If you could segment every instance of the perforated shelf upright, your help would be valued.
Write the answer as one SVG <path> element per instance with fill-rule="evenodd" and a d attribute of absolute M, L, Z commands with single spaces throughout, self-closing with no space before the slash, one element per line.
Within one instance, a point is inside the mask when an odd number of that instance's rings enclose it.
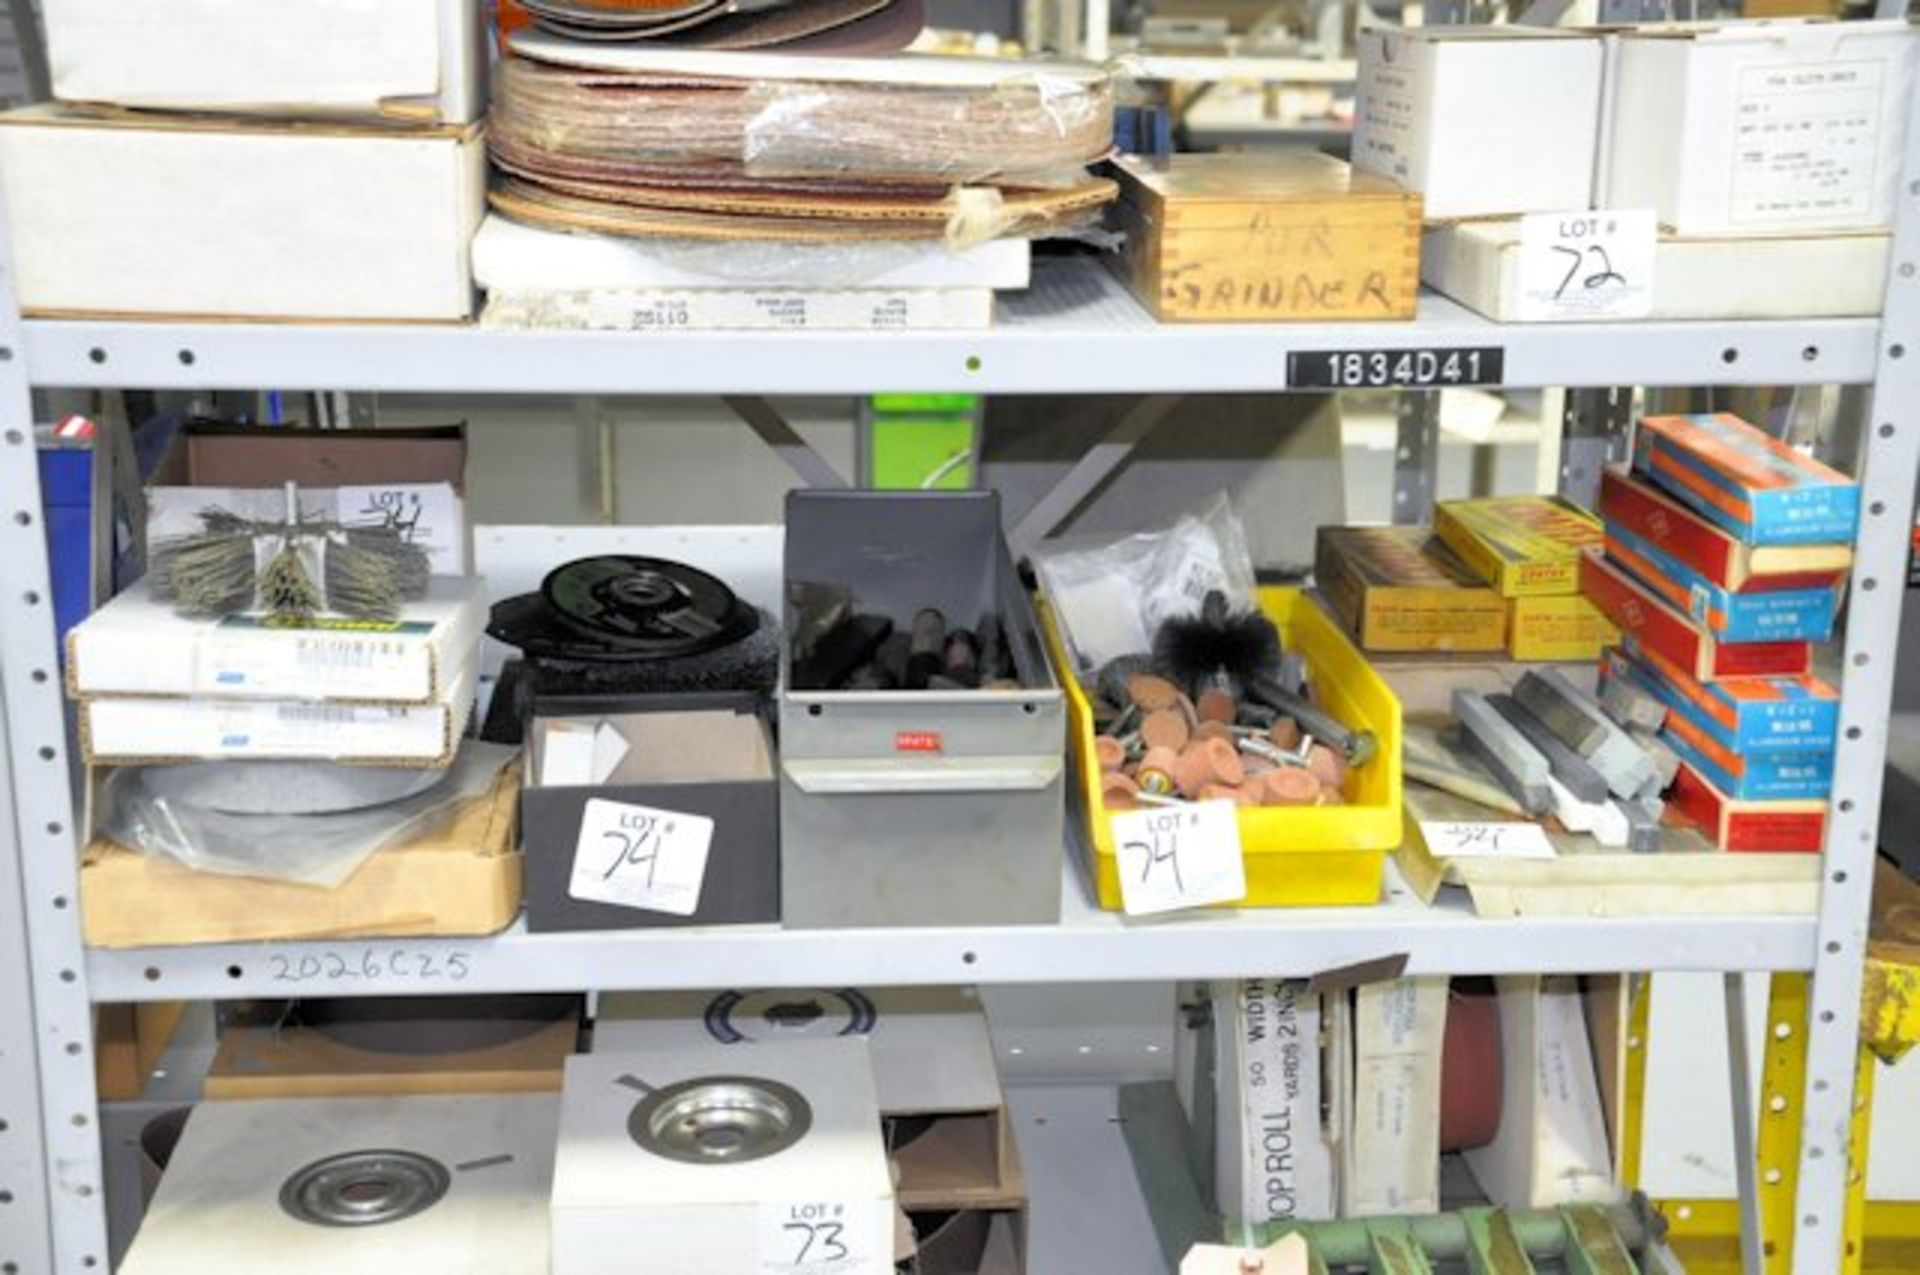
<path fill-rule="evenodd" d="M 647 335 L 502 331 L 452 327 L 21 320 L 6 265 L 0 265 L 0 665 L 7 784 L 0 786 L 0 1275 L 79 1274 L 104 1267 L 106 1250 L 90 1009 L 96 1000 L 289 994 L 281 978 L 342 945 L 284 944 L 88 953 L 78 927 L 75 811 L 42 528 L 29 392 L 32 387 L 235 388 L 573 394 L 862 394 L 875 388 L 1037 394 L 1281 391 L 1299 387 L 1310 361 L 1353 351 L 1498 350 L 1506 386 L 1871 385 L 1871 415 L 1862 447 L 1863 511 L 1844 648 L 1842 727 L 1818 916 L 1487 919 L 1394 897 L 1377 909 L 1255 913 L 1134 925 L 1088 908 L 1075 881 L 1059 924 L 994 930 L 630 932 L 616 936 L 504 934 L 490 939 L 351 946 L 365 977 L 327 985 L 327 994 L 835 983 L 1064 981 L 1296 975 L 1404 951 L 1411 971 L 1434 973 L 1617 969 L 1808 970 L 1815 976 L 1793 1268 L 1800 1275 L 1837 1270 L 1861 975 L 1892 674 L 1920 444 L 1920 129 L 1909 129 L 1884 314 L 1865 320 L 1495 326 L 1435 296 L 1405 325 L 1173 328 L 1155 325 L 1096 262 L 1073 261 L 1041 268 L 1032 292 L 1007 302 L 999 326 L 980 333 Z M 463 976 L 428 985 L 378 957 L 392 947 L 462 955 Z"/>

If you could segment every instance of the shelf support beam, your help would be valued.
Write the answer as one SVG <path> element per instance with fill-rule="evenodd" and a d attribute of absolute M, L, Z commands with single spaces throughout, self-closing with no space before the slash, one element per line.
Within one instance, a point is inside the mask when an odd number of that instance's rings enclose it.
<path fill-rule="evenodd" d="M 1013 560 L 1018 561 L 1065 522 L 1130 459 L 1136 447 L 1177 407 L 1184 395 L 1148 395 L 1136 402 L 1031 508 L 1008 536 Z"/>
<path fill-rule="evenodd" d="M 744 422 L 812 489 L 843 489 L 849 486 L 847 480 L 786 421 L 762 396 L 722 396 L 721 401 Z"/>

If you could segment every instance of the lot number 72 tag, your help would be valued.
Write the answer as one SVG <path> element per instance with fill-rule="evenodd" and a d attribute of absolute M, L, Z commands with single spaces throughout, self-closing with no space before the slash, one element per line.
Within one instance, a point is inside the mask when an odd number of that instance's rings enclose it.
<path fill-rule="evenodd" d="M 1236 807 L 1231 801 L 1219 800 L 1143 809 L 1114 815 L 1111 820 L 1124 910 L 1128 915 L 1147 915 L 1185 908 L 1239 901 L 1247 891 Z"/>
<path fill-rule="evenodd" d="M 1657 216 L 1651 209 L 1529 214 L 1520 219 L 1519 318 L 1529 321 L 1569 321 L 1639 318 L 1652 313 Z"/>
<path fill-rule="evenodd" d="M 682 916 L 692 915 L 697 909 L 714 828 L 712 818 L 601 799 L 586 801 L 580 825 L 568 891 L 572 898 Z"/>

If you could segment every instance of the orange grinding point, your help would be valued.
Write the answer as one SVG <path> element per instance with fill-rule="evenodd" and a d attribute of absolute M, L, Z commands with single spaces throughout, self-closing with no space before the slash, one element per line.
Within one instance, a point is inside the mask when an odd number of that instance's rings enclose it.
<path fill-rule="evenodd" d="M 1191 733 L 1187 721 L 1177 709 L 1167 708 L 1149 713 L 1140 728 L 1140 737 L 1150 747 L 1162 747 L 1178 751 L 1186 747 Z"/>
<path fill-rule="evenodd" d="M 1262 804 L 1273 806 L 1296 806 L 1314 804 L 1322 790 L 1320 782 L 1311 772 L 1300 768 L 1286 767 L 1269 772 L 1263 777 Z"/>
<path fill-rule="evenodd" d="M 1203 787 L 1211 783 L 1235 786 L 1244 781 L 1245 773 L 1237 749 L 1225 740 L 1209 739 L 1193 743 L 1179 756 L 1174 774 L 1182 794 L 1190 798 L 1197 796 Z"/>
<path fill-rule="evenodd" d="M 1126 763 L 1126 748 L 1116 737 L 1103 735 L 1095 738 L 1094 749 L 1096 758 L 1102 771 L 1110 772 L 1117 771 Z"/>
<path fill-rule="evenodd" d="M 1171 682 L 1155 675 L 1141 673 L 1129 677 L 1126 684 L 1128 693 L 1134 704 L 1145 713 L 1173 707 L 1180 696 L 1178 688 Z"/>
<path fill-rule="evenodd" d="M 1175 775 L 1180 758 L 1173 750 L 1161 747 L 1147 749 L 1136 771 L 1135 778 L 1141 790 L 1157 794 L 1170 794 L 1175 788 Z"/>

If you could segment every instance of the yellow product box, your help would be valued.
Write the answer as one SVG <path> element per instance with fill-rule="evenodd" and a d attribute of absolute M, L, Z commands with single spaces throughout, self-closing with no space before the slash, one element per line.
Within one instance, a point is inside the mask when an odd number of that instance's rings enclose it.
<path fill-rule="evenodd" d="M 1583 549 L 1602 547 L 1604 527 L 1596 517 L 1559 496 L 1521 496 L 1439 502 L 1434 513 L 1434 533 L 1481 579 L 1492 585 L 1503 598 L 1570 595 L 1579 593 L 1579 560 Z"/>
<path fill-rule="evenodd" d="M 1493 590 L 1477 580 L 1422 527 L 1322 527 L 1316 537 L 1315 580 L 1319 592 L 1366 650 L 1385 652 L 1489 652 L 1503 649 L 1506 624 L 1505 604 Z"/>
<path fill-rule="evenodd" d="M 1619 631 L 1605 615 L 1582 595 L 1513 598 L 1509 603 L 1508 652 L 1515 661 L 1597 660 L 1604 648 L 1618 641 Z"/>
<path fill-rule="evenodd" d="M 1343 805 L 1243 808 L 1236 811 L 1248 893 L 1238 904 L 1246 907 L 1368 905 L 1380 902 L 1385 854 L 1403 840 L 1402 714 L 1399 700 L 1338 624 L 1299 588 L 1260 588 L 1259 607 L 1274 624 L 1285 648 L 1304 657 L 1321 707 L 1348 726 L 1373 731 L 1379 746 L 1372 760 L 1349 770 L 1342 783 Z M 1049 654 L 1062 675 L 1066 695 L 1072 778 L 1079 799 L 1069 798 L 1070 817 L 1084 824 L 1080 843 L 1102 909 L 1121 910 L 1118 849 L 1102 792 L 1102 771 L 1094 749 L 1096 732 L 1091 698 L 1075 677 L 1058 626 L 1043 597 L 1037 609 Z"/>

